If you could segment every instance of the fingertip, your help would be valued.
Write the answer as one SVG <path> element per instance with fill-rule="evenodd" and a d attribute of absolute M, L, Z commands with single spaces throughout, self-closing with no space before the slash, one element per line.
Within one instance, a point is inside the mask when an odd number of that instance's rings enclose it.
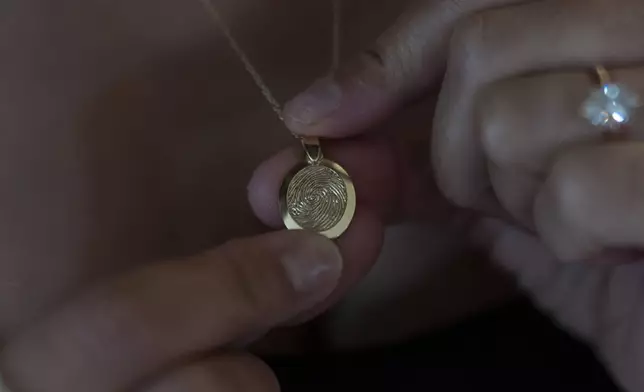
<path fill-rule="evenodd" d="M 299 159 L 293 149 L 286 149 L 273 156 L 259 166 L 253 174 L 248 186 L 248 196 L 251 207 L 256 216 L 265 224 L 270 227 L 277 228 L 283 226 L 278 206 L 279 204 L 279 193 L 282 181 Z"/>
<path fill-rule="evenodd" d="M 308 321 L 324 312 L 341 300 L 360 280 L 364 278 L 374 265 L 377 260 L 383 245 L 385 232 L 383 223 L 376 212 L 366 207 L 358 206 L 353 222 L 345 234 L 336 241 L 344 260 L 342 276 L 334 292 L 325 300 L 311 310 L 303 313 L 286 324 L 290 326 L 297 325 Z"/>
<path fill-rule="evenodd" d="M 343 102 L 343 88 L 336 82 L 334 77 L 329 76 L 318 80 L 305 90 L 296 96 L 285 105 L 283 114 L 287 126 L 292 130 L 301 130 L 306 132 L 308 128 L 332 116 L 340 107 Z"/>
<path fill-rule="evenodd" d="M 398 105 L 400 98 L 386 85 L 385 76 L 368 61 L 364 61 L 365 56 L 359 56 L 354 60 L 346 65 L 332 76 L 319 79 L 303 92 L 299 94 L 286 104 L 283 113 L 287 127 L 294 133 L 300 135 L 334 138 L 348 137 L 360 134 L 373 125 L 378 123 L 392 114 Z"/>

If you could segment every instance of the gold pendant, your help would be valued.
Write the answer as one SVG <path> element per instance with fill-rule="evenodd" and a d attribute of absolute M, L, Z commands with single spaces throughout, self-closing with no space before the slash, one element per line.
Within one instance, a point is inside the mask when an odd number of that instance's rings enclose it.
<path fill-rule="evenodd" d="M 308 230 L 313 231 L 332 239 L 340 237 L 348 228 L 353 218 L 356 207 L 356 195 L 354 185 L 346 170 L 336 163 L 324 158 L 322 152 L 319 141 L 315 138 L 301 139 L 307 161 L 298 164 L 286 177 L 281 187 L 280 194 L 280 209 L 284 223 L 289 230 Z"/>

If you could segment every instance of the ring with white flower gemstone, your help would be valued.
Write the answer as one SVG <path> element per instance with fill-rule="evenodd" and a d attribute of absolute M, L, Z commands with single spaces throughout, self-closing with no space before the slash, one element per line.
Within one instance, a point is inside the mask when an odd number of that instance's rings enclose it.
<path fill-rule="evenodd" d="M 596 70 L 599 82 L 599 87 L 593 90 L 582 106 L 581 111 L 582 116 L 588 120 L 593 125 L 607 132 L 614 132 L 623 130 L 626 125 L 630 123 L 635 110 L 641 106 L 641 101 L 640 97 L 625 85 L 613 82 L 607 69 L 603 66 L 597 66 Z"/>

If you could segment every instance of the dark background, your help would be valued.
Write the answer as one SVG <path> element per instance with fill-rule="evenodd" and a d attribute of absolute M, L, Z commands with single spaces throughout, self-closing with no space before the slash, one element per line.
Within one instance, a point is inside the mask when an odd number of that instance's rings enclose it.
<path fill-rule="evenodd" d="M 332 355 L 313 355 L 309 358 L 282 358 L 269 360 L 282 384 L 284 392 L 344 390 L 343 391 L 523 391 L 565 391 L 604 392 L 619 391 L 589 348 L 555 326 L 526 300 L 520 300 L 497 310 L 478 316 L 447 330 L 407 343 L 378 350 Z"/>

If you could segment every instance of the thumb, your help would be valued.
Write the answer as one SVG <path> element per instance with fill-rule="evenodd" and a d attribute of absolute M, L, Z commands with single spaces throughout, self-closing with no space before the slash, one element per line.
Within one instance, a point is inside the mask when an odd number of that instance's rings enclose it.
<path fill-rule="evenodd" d="M 263 300 L 269 299 L 266 305 L 276 304 L 283 317 L 293 316 L 292 312 L 304 311 L 324 300 L 336 289 L 343 270 L 343 260 L 338 247 L 330 240 L 320 235 L 305 231 L 280 231 L 253 238 L 234 240 L 216 250 L 218 262 L 224 270 L 231 267 L 239 271 L 226 279 L 242 289 L 252 287 L 259 298 L 253 299 L 251 295 L 244 298 L 261 304 Z M 244 300 L 243 295 L 238 295 L 239 300 Z"/>
<path fill-rule="evenodd" d="M 177 363 L 201 354 L 206 350 L 224 347 L 245 336 L 284 323 L 326 299 L 336 287 L 342 271 L 342 259 L 336 246 L 324 237 L 304 232 L 289 232 L 285 231 L 247 239 L 237 239 L 210 252 L 184 260 L 155 263 L 125 274 L 98 287 L 73 301 L 49 317 L 18 333 L 0 353 L 0 371 L 13 389 L 35 391 L 120 391 Z"/>
<path fill-rule="evenodd" d="M 438 84 L 444 71 L 449 41 L 454 24 L 465 15 L 490 7 L 514 3 L 525 0 L 436 0 L 418 2 L 398 18 L 397 22 L 380 37 L 369 49 L 362 52 L 345 64 L 334 74 L 316 81 L 310 88 L 296 97 L 285 106 L 284 115 L 285 122 L 292 132 L 302 135 L 329 137 L 341 137 L 352 136 L 390 116 L 397 108 L 420 93 L 433 84 Z"/>

